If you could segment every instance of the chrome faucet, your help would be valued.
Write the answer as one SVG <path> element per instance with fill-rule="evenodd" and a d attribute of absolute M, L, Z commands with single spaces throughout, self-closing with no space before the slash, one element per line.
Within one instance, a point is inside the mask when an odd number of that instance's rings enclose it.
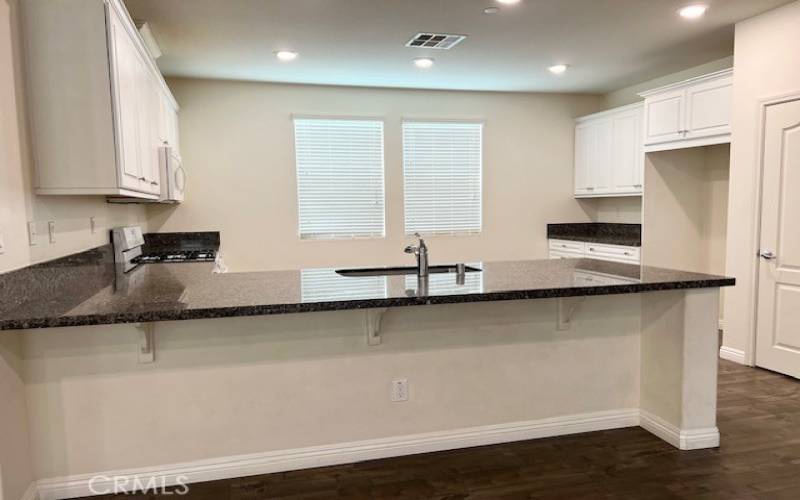
<path fill-rule="evenodd" d="M 419 277 L 428 277 L 428 250 L 424 241 L 419 233 L 415 233 L 414 236 L 418 238 L 419 242 L 418 246 L 409 245 L 404 250 L 405 253 L 414 254 L 417 261 L 417 273 Z"/>

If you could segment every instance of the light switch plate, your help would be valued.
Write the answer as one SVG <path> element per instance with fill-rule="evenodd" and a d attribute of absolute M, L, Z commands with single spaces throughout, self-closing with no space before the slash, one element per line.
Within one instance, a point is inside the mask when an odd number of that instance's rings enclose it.
<path fill-rule="evenodd" d="M 96 220 L 94 216 L 93 216 L 89 218 L 90 226 L 90 234 L 95 234 L 96 232 L 97 227 L 96 226 Z"/>
<path fill-rule="evenodd" d="M 55 221 L 51 221 L 49 222 L 48 223 L 48 228 L 49 240 L 52 245 L 56 242 L 56 230 Z"/>
<path fill-rule="evenodd" d="M 35 222 L 30 222 L 28 223 L 28 227 L 29 245 L 34 247 L 37 243 L 37 231 Z"/>

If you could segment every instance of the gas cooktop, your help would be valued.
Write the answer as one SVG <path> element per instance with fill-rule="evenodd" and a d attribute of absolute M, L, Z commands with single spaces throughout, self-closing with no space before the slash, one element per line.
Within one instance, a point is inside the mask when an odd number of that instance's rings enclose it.
<path fill-rule="evenodd" d="M 137 263 L 169 263 L 192 262 L 211 262 L 215 261 L 216 255 L 216 250 L 210 249 L 204 249 L 200 250 L 174 250 L 159 252 L 149 252 L 138 257 L 135 261 Z"/>

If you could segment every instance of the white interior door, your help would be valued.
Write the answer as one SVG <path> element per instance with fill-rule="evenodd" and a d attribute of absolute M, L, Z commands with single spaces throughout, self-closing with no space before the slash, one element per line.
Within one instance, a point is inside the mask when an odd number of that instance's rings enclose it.
<path fill-rule="evenodd" d="M 764 160 L 759 281 L 756 350 L 756 365 L 795 377 L 800 379 L 800 231 L 797 224 L 800 219 L 800 99 L 769 106 L 766 111 L 763 150 Z"/>

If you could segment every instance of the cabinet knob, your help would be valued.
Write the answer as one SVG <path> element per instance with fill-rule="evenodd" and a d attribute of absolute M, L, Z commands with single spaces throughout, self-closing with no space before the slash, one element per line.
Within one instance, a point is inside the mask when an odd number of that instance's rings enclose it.
<path fill-rule="evenodd" d="M 139 177 L 138 180 L 142 181 L 146 181 L 147 180 L 146 178 L 142 176 L 143 177 Z"/>
<path fill-rule="evenodd" d="M 642 186 L 642 184 L 634 184 L 633 187 L 637 188 L 641 188 Z"/>

